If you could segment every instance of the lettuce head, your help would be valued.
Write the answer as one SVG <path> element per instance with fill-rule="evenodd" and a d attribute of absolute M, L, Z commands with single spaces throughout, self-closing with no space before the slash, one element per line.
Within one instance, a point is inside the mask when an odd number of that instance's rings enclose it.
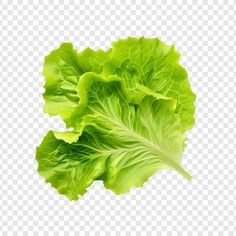
<path fill-rule="evenodd" d="M 175 170 L 187 179 L 191 179 L 191 175 L 180 165 L 186 141 L 185 134 L 194 124 L 194 108 L 195 95 L 191 89 L 186 70 L 179 63 L 180 54 L 173 46 L 169 46 L 155 38 L 134 38 L 130 37 L 113 43 L 108 51 L 100 50 L 95 51 L 89 48 L 80 52 L 74 49 L 71 43 L 65 43 L 45 57 L 43 72 L 46 81 L 44 97 L 45 101 L 44 112 L 54 116 L 60 116 L 68 128 L 74 129 L 66 132 L 54 131 L 49 131 L 36 151 L 36 159 L 38 163 L 38 173 L 59 192 L 71 200 L 76 200 L 86 192 L 88 187 L 96 180 L 103 181 L 105 188 L 110 189 L 117 194 L 127 193 L 131 187 L 140 187 L 156 172 L 165 169 Z"/>

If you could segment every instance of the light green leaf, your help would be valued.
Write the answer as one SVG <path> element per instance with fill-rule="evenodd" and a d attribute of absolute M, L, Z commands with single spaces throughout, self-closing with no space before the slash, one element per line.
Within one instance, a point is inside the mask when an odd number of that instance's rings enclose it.
<path fill-rule="evenodd" d="M 174 46 L 168 46 L 158 39 L 134 38 L 129 38 L 112 43 L 112 48 L 107 51 L 99 50 L 95 51 L 88 48 L 80 52 L 76 51 L 70 43 L 64 43 L 45 58 L 43 73 L 46 79 L 44 96 L 45 100 L 44 111 L 51 115 L 60 115 L 67 127 L 73 127 L 73 131 L 59 132 L 50 130 L 37 150 L 36 157 L 38 164 L 38 171 L 58 192 L 65 195 L 68 199 L 75 200 L 86 192 L 88 187 L 96 180 L 102 180 L 105 187 L 118 194 L 125 193 L 133 187 L 141 187 L 150 176 L 163 169 L 174 169 L 188 179 L 192 177 L 180 166 L 185 144 L 184 133 L 194 125 L 194 107 L 195 95 L 191 90 L 186 71 L 179 63 L 180 54 L 175 50 Z"/>
<path fill-rule="evenodd" d="M 180 116 L 183 131 L 190 129 L 194 123 L 194 118 L 195 106 L 194 108 L 195 95 L 191 90 L 186 71 L 179 63 L 180 54 L 175 50 L 174 46 L 169 46 L 165 44 L 158 39 L 155 38 L 151 39 L 147 39 L 143 37 L 139 38 L 134 38 L 130 37 L 127 39 L 122 39 L 113 43 L 111 60 L 104 66 L 104 74 L 116 74 L 125 80 L 126 86 L 133 93 L 138 83 L 145 86 L 158 93 L 162 94 L 167 97 L 171 97 L 177 101 L 175 113 Z"/>
<path fill-rule="evenodd" d="M 80 76 L 83 72 L 82 68 L 80 68 L 77 62 L 77 52 L 75 51 L 70 43 L 64 43 L 57 49 L 50 53 L 45 59 L 44 65 L 43 74 L 46 80 L 44 97 L 45 101 L 44 112 L 48 113 L 51 115 L 60 115 L 63 120 L 69 119 L 71 114 L 78 103 L 79 99 L 76 89 Z"/>
<path fill-rule="evenodd" d="M 45 101 L 44 112 L 45 112 L 51 115 L 58 115 L 64 120 L 67 125 L 67 127 L 71 127 L 71 116 L 78 104 L 80 98 L 77 93 L 77 86 L 81 75 L 87 72 L 93 71 L 94 72 L 101 73 L 103 69 L 103 64 L 108 60 L 109 56 L 109 51 L 107 52 L 100 50 L 94 51 L 88 48 L 80 53 L 77 52 L 70 43 L 63 43 L 59 48 L 53 51 L 47 56 L 45 58 L 43 73 L 44 77 L 45 75 L 46 82 L 44 86 L 46 91 L 45 90 L 44 97 Z"/>
<path fill-rule="evenodd" d="M 181 159 L 184 147 L 184 138 L 179 117 L 173 112 L 174 106 L 169 100 L 154 93 L 143 96 L 139 104 L 134 104 L 130 103 L 124 88 L 123 83 L 117 76 L 108 78 L 89 73 L 79 81 L 78 89 L 81 99 L 76 114 L 83 120 L 77 120 L 78 124 L 76 128 L 80 128 L 83 121 L 83 130 L 78 140 L 76 135 L 63 133 L 54 135 L 51 131 L 45 138 L 43 142 L 37 150 L 37 160 L 39 164 L 39 173 L 61 193 L 65 195 L 70 199 L 77 199 L 77 195 L 83 195 L 88 187 L 94 180 L 99 179 L 104 181 L 104 186 L 118 194 L 126 192 L 133 186 L 140 187 L 152 175 L 156 172 L 162 169 L 174 169 L 190 180 L 191 176 L 181 167 Z M 76 139 L 70 144 L 66 142 L 72 141 L 76 137 Z M 83 93 L 79 89 L 83 87 Z"/>
<path fill-rule="evenodd" d="M 105 170 L 105 157 L 99 156 L 99 158 L 96 157 L 93 152 L 89 153 L 89 150 L 75 145 L 71 145 L 64 141 L 56 139 L 52 131 L 49 131 L 41 144 L 37 149 L 36 158 L 39 163 L 38 171 L 46 180 L 48 182 L 60 193 L 67 196 L 68 199 L 73 200 L 77 200 L 79 195 L 83 195 L 86 191 L 87 187 L 91 185 L 94 179 L 100 176 Z"/>

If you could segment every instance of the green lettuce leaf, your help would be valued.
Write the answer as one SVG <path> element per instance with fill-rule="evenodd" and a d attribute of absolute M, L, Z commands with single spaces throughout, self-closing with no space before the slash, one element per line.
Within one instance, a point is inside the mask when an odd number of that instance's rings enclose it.
<path fill-rule="evenodd" d="M 90 155 L 87 151 L 80 148 L 75 145 L 71 145 L 64 141 L 56 139 L 52 131 L 49 131 L 41 144 L 37 149 L 36 158 L 39 163 L 38 171 L 46 180 L 48 182 L 61 194 L 66 195 L 68 199 L 73 200 L 78 200 L 78 194 L 82 195 L 86 192 L 86 188 L 91 185 L 92 181 L 101 175 L 105 170 L 105 158 L 101 155 L 97 158 L 91 153 Z"/>
<path fill-rule="evenodd" d="M 67 127 L 71 127 L 71 116 L 73 112 L 78 105 L 79 99 L 80 99 L 77 93 L 77 86 L 80 78 L 84 73 L 92 71 L 97 73 L 101 73 L 103 69 L 102 65 L 109 59 L 110 51 L 106 52 L 102 50 L 93 51 L 93 50 L 88 48 L 83 51 L 79 53 L 74 49 L 71 43 L 63 43 L 59 48 L 53 51 L 47 56 L 45 58 L 43 73 L 44 77 L 45 75 L 46 82 L 44 86 L 45 87 L 44 100 L 45 98 L 44 112 L 54 116 L 58 115 L 64 120 L 67 125 Z"/>
<path fill-rule="evenodd" d="M 46 79 L 45 87 L 46 91 L 44 95 L 45 101 L 44 112 L 53 115 L 60 115 L 62 119 L 66 122 L 67 127 L 73 127 L 71 116 L 77 107 L 79 99 L 76 88 L 80 78 L 85 72 L 94 72 L 105 76 L 116 75 L 123 79 L 130 94 L 139 93 L 139 90 L 136 89 L 138 85 L 145 86 L 158 93 L 176 100 L 176 108 L 175 113 L 180 116 L 183 131 L 190 129 L 194 123 L 194 115 L 195 109 L 194 105 L 195 99 L 195 95 L 191 90 L 186 71 L 179 63 L 180 54 L 175 50 L 174 46 L 169 46 L 163 43 L 158 39 L 134 38 L 130 37 L 127 39 L 118 41 L 113 43 L 113 47 L 107 51 L 100 50 L 94 51 L 88 48 L 81 52 L 77 52 L 70 43 L 63 43 L 60 48 L 55 50 L 45 58 L 44 68 L 43 73 Z"/>
<path fill-rule="evenodd" d="M 88 48 L 80 52 L 74 49 L 71 43 L 64 43 L 57 49 L 51 52 L 45 59 L 43 73 L 46 79 L 44 96 L 45 102 L 44 111 L 50 115 L 59 115 L 68 127 L 73 127 L 73 131 L 49 131 L 36 151 L 36 158 L 38 162 L 38 173 L 59 192 L 71 200 L 76 200 L 85 193 L 90 185 L 96 180 L 103 181 L 105 187 L 118 194 L 128 192 L 130 188 L 142 186 L 147 179 L 155 173 L 163 169 L 174 169 L 188 179 L 192 178 L 181 166 L 181 161 L 186 139 L 184 133 L 194 125 L 194 108 L 195 95 L 191 90 L 186 71 L 179 63 L 180 55 L 173 46 L 168 46 L 158 39 L 134 38 L 129 38 L 112 43 L 112 48 L 107 51 L 99 50 L 95 51 Z"/>
<path fill-rule="evenodd" d="M 77 119 L 78 125 L 74 132 L 62 133 L 54 132 L 49 132 L 42 143 L 37 150 L 36 158 L 39 164 L 38 172 L 57 189 L 59 193 L 66 195 L 70 199 L 75 200 L 86 192 L 87 187 L 91 185 L 94 180 L 98 179 L 104 181 L 104 186 L 119 194 L 127 192 L 133 186 L 140 187 L 152 175 L 156 172 L 162 169 L 172 169 L 176 170 L 188 179 L 192 178 L 181 166 L 181 159 L 184 147 L 184 138 L 179 117 L 173 112 L 175 105 L 171 100 L 150 91 L 143 92 L 142 98 L 138 105 L 130 103 L 127 94 L 126 87 L 124 87 L 123 80 L 116 76 L 106 78 L 93 73 L 88 73 L 83 76 L 79 82 L 78 91 L 81 99 L 75 115 L 82 119 Z M 79 129 L 83 126 L 83 130 Z"/>
<path fill-rule="evenodd" d="M 133 93 L 138 83 L 149 88 L 154 91 L 176 100 L 177 104 L 175 112 L 180 116 L 182 128 L 185 131 L 191 128 L 194 123 L 194 118 L 195 106 L 194 108 L 195 95 L 191 90 L 186 71 L 179 63 L 180 54 L 175 50 L 174 46 L 169 46 L 165 44 L 158 39 L 155 38 L 151 39 L 147 39 L 143 37 L 139 38 L 134 38 L 130 37 L 127 39 L 121 39 L 118 41 L 113 43 L 111 60 L 108 61 L 104 67 L 105 74 L 116 74 L 125 80 L 126 86 Z"/>

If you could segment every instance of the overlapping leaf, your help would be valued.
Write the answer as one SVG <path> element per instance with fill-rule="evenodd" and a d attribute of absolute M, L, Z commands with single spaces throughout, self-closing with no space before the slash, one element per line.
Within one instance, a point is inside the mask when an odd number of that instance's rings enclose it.
<path fill-rule="evenodd" d="M 80 53 L 73 49 L 72 44 L 68 43 L 63 43 L 60 48 L 55 50 L 48 55 L 45 59 L 43 74 L 46 80 L 44 97 L 45 101 L 44 112 L 45 112 L 51 115 L 59 115 L 66 123 L 69 128 L 71 125 L 71 116 L 73 112 L 77 106 L 80 98 L 77 94 L 77 86 L 80 78 L 84 73 L 92 71 L 98 73 L 102 72 L 103 68 L 102 65 L 108 60 L 109 56 L 109 51 L 105 52 L 102 50 L 94 51 L 88 48 Z"/>
<path fill-rule="evenodd" d="M 95 180 L 103 180 L 104 186 L 118 194 L 126 192 L 133 186 L 140 187 L 152 175 L 159 170 L 166 168 L 176 170 L 188 179 L 192 178 L 181 166 L 181 159 L 185 143 L 184 132 L 192 126 L 194 121 L 194 104 L 195 96 L 190 89 L 186 71 L 178 64 L 179 54 L 171 47 L 167 46 L 157 39 L 132 38 L 121 40 L 113 44 L 113 48 L 106 52 L 101 50 L 95 51 L 87 49 L 79 53 L 72 48 L 71 44 L 64 44 L 58 49 L 54 51 L 45 59 L 44 74 L 46 78 L 45 107 L 45 112 L 54 115 L 60 115 L 69 127 L 73 127 L 75 131 L 61 132 L 50 131 L 37 149 L 36 158 L 39 164 L 39 173 L 61 193 L 74 200 L 85 193 L 87 188 Z"/>
<path fill-rule="evenodd" d="M 177 106 L 175 112 L 180 116 L 183 130 L 185 131 L 191 128 L 194 123 L 194 114 L 195 108 L 194 106 L 195 96 L 191 90 L 187 76 L 187 72 L 179 63 L 180 54 L 175 50 L 174 46 L 169 46 L 165 44 L 158 39 L 154 38 L 152 39 L 147 39 L 143 37 L 139 38 L 133 38 L 129 37 L 128 39 L 120 40 L 113 43 L 111 60 L 106 64 L 105 68 L 108 73 L 116 74 L 125 79 L 127 88 L 133 91 L 138 83 L 148 87 L 149 88 L 154 91 L 169 97 L 174 98 L 177 102 Z"/>

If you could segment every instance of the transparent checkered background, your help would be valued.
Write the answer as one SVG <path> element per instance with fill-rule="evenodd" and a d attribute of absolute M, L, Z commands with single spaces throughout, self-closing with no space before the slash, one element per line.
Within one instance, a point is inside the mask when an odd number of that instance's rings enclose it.
<path fill-rule="evenodd" d="M 0 231 L 5 235 L 12 232 L 27 233 L 57 232 L 99 235 L 99 232 L 133 235 L 150 235 L 178 233 L 182 235 L 218 235 L 232 235 L 236 228 L 235 194 L 236 165 L 235 136 L 236 68 L 235 64 L 236 50 L 234 45 L 236 41 L 236 7 L 234 1 L 163 1 L 113 1 L 43 1 L 23 1 L 1 0 L 0 5 L 0 147 L 1 152 L 0 163 Z M 35 149 L 48 129 L 64 129 L 62 122 L 57 118 L 49 117 L 42 112 L 43 102 L 42 96 L 44 79 L 41 74 L 44 56 L 65 41 L 71 41 L 79 50 L 89 46 L 93 48 L 109 48 L 111 41 L 128 36 L 160 37 L 165 43 L 174 43 L 182 53 L 182 64 L 187 68 L 193 89 L 197 94 L 196 126 L 188 133 L 189 141 L 183 160 L 183 166 L 192 173 L 193 179 L 190 183 L 173 171 L 164 171 L 152 177 L 143 188 L 135 189 L 125 195 L 117 196 L 108 190 L 104 189 L 101 183 L 97 182 L 90 187 L 88 193 L 78 201 L 72 203 L 58 193 L 38 175 L 35 157 Z"/>

